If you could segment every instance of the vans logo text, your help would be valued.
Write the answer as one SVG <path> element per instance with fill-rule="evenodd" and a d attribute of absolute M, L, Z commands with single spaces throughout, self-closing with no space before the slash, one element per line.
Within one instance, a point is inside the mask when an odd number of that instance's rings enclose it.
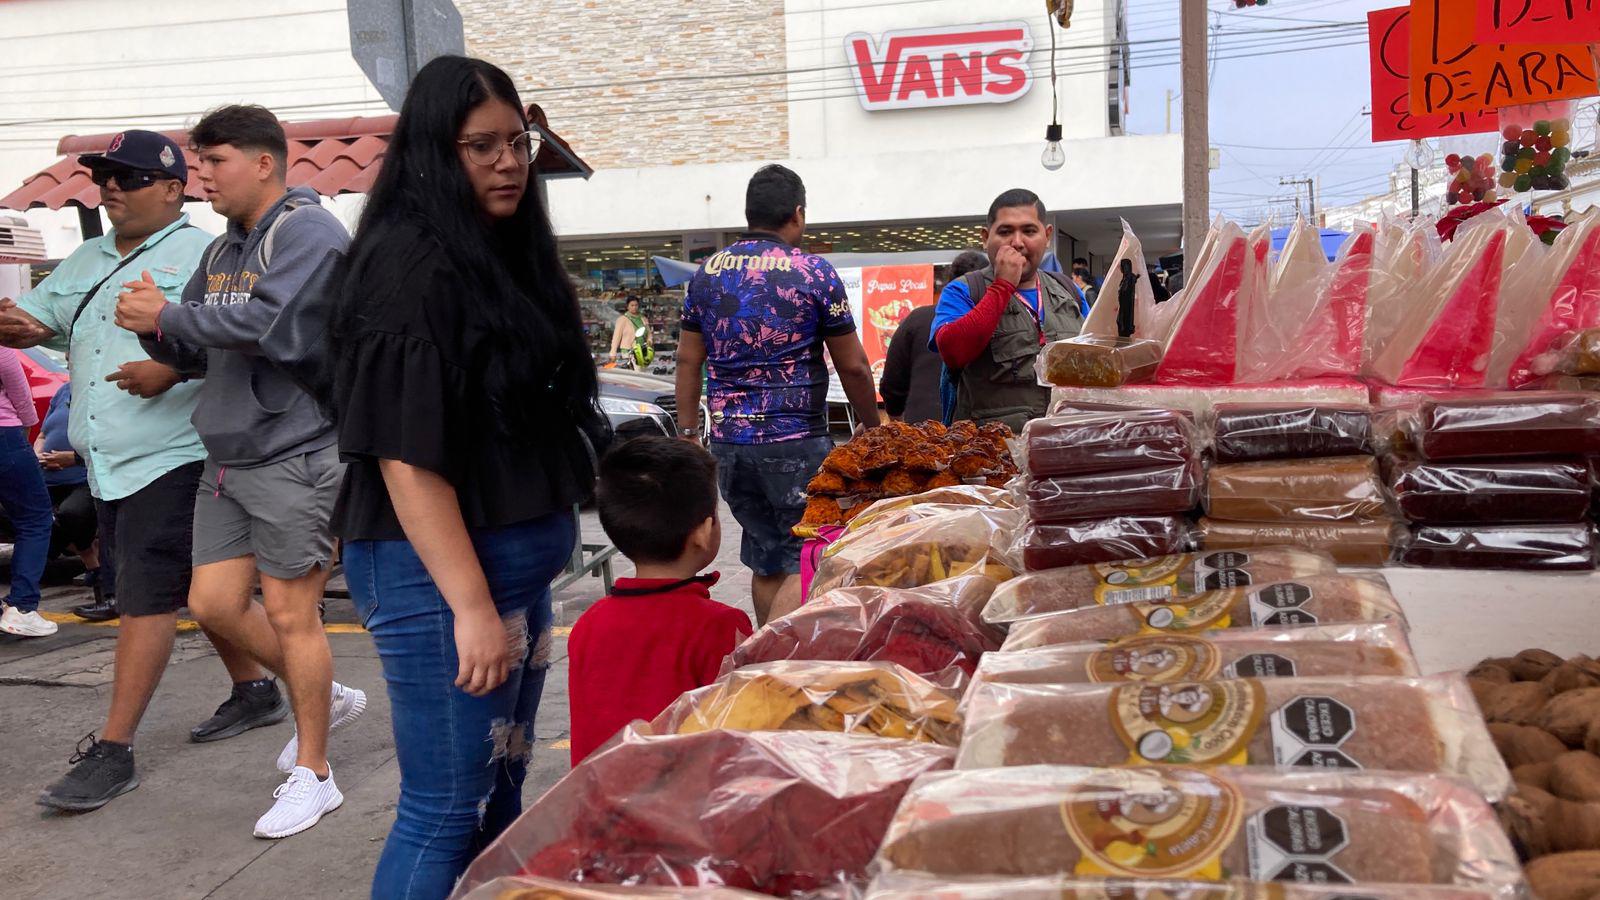
<path fill-rule="evenodd" d="M 878 41 L 866 34 L 853 34 L 846 39 L 846 53 L 862 107 L 869 111 L 1012 102 L 1026 94 L 1034 79 L 1027 65 L 1033 44 L 1027 23 L 1015 21 L 965 26 L 887 32 Z"/>

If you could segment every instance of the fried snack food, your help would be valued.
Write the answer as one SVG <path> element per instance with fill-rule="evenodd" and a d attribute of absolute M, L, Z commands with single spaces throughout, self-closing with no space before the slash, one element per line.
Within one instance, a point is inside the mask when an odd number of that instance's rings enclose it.
<path fill-rule="evenodd" d="M 808 500 L 806 509 L 801 520 L 800 526 L 820 526 L 835 525 L 844 521 L 844 514 L 837 500 L 831 497 L 823 496 L 816 496 Z"/>
<path fill-rule="evenodd" d="M 1343 456 L 1371 454 L 1374 449 L 1371 414 L 1367 406 L 1346 404 L 1219 403 L 1215 407 L 1214 453 L 1218 462 L 1228 463 L 1258 460 Z"/>
<path fill-rule="evenodd" d="M 1016 511 L 974 507 L 951 507 L 926 516 L 913 508 L 894 513 L 906 519 L 898 524 L 875 527 L 837 541 L 827 548 L 812 580 L 811 595 L 853 585 L 912 588 L 967 574 L 982 574 L 999 582 L 1014 576 L 1016 569 L 1009 550 L 1020 517 Z"/>
<path fill-rule="evenodd" d="M 721 677 L 716 683 L 684 694 L 652 722 L 653 732 L 687 734 L 721 728 L 740 730 L 791 730 L 863 733 L 954 746 L 959 742 L 959 717 L 955 698 L 924 678 L 894 663 L 789 660 L 746 666 Z"/>
<path fill-rule="evenodd" d="M 1207 592 L 1191 596 L 1105 606 L 1091 606 L 1012 622 L 1003 647 L 1007 651 L 1061 644 L 1119 640 L 1141 635 L 1180 633 L 1196 635 L 1218 630 L 1384 622 L 1405 625 L 1400 605 L 1381 576 L 1325 575 Z"/>
<path fill-rule="evenodd" d="M 1369 455 L 1326 458 L 1251 462 L 1216 465 L 1211 468 L 1207 481 L 1206 512 L 1212 518 L 1236 521 L 1271 522 L 1331 521 L 1368 522 L 1384 517 L 1388 511 L 1375 457 Z"/>
<path fill-rule="evenodd" d="M 496 876 L 527 875 L 591 884 L 725 886 L 779 896 L 864 885 L 866 868 L 903 793 L 916 776 L 949 767 L 952 750 L 929 743 L 850 734 L 717 730 L 687 735 L 647 736 L 630 727 L 553 786 L 472 863 L 456 890 L 461 894 Z"/>
<path fill-rule="evenodd" d="M 1044 385 L 1071 387 L 1098 387 L 1113 388 L 1127 384 L 1153 381 L 1163 355 L 1163 345 L 1156 340 L 1090 335 L 1081 336 L 1049 343 L 1039 355 L 1039 381 Z"/>
<path fill-rule="evenodd" d="M 1100 766 L 1135 765 L 1242 765 L 1383 770 L 1451 775 L 1470 781 L 1488 800 L 1500 800 L 1511 790 L 1511 777 L 1492 740 L 1463 675 L 1451 674 L 1421 678 L 1383 677 L 1263 678 L 1109 684 L 1024 685 L 975 680 L 963 700 L 964 733 L 956 764 L 958 769 L 1040 764 Z"/>
<path fill-rule="evenodd" d="M 827 517 L 830 507 L 818 503 L 795 530 L 801 537 L 814 537 L 819 527 L 843 525 L 862 513 L 861 502 L 917 494 L 927 490 L 956 486 L 970 482 L 1002 488 L 1018 470 L 1008 445 L 1012 433 L 1002 424 L 980 426 L 964 421 L 949 430 L 935 422 L 916 426 L 892 421 L 859 434 L 831 452 L 824 461 L 820 471 L 809 483 L 807 493 L 811 499 L 830 498 L 842 501 L 837 517 Z"/>
<path fill-rule="evenodd" d="M 1309 882 L 1366 883 L 1459 885 L 1490 890 L 1506 900 L 1518 896 L 1522 872 L 1491 807 L 1470 787 L 1448 777 L 1338 771 L 1277 772 L 1239 768 L 1094 769 L 1059 766 L 1027 766 L 927 774 L 907 793 L 887 832 L 874 865 L 879 873 L 907 870 L 937 874 L 1027 876 L 1077 873 L 1097 877 L 1219 879 L 1226 872 L 1260 881 Z"/>
<path fill-rule="evenodd" d="M 1192 681 L 1219 678 L 1317 677 L 1347 675 L 1416 676 L 1419 669 L 1403 629 L 1395 625 L 1375 623 L 1314 627 L 1220 630 L 1197 634 L 1159 634 L 1126 638 L 1111 644 L 1089 642 L 987 654 L 980 660 L 976 680 L 1013 684 L 1055 684 Z"/>
<path fill-rule="evenodd" d="M 1405 527 L 1391 519 L 1383 518 L 1368 522 L 1330 521 L 1324 522 L 1240 522 L 1208 517 L 1200 519 L 1198 530 L 1199 544 L 1208 551 L 1288 545 L 1327 552 L 1341 565 L 1369 567 L 1380 567 L 1388 563 L 1396 547 L 1405 537 Z"/>
<path fill-rule="evenodd" d="M 808 483 L 806 491 L 812 497 L 838 497 L 848 494 L 845 477 L 836 472 L 825 469 L 820 472 Z"/>
<path fill-rule="evenodd" d="M 1034 571 L 1128 559 L 1169 555 L 1184 550 L 1189 542 L 1189 531 L 1186 520 L 1179 516 L 1153 516 L 1122 515 L 1104 518 L 1055 523 L 1028 524 L 1022 530 L 1017 543 L 1025 570 Z"/>
<path fill-rule="evenodd" d="M 1060 568 L 1028 573 L 1006 582 L 996 589 L 984 611 L 984 621 L 1001 624 L 1038 615 L 1092 606 L 1183 597 L 1207 591 L 1287 580 L 1304 576 L 1337 574 L 1337 565 L 1329 555 L 1294 548 L 1268 547 L 1248 550 L 1192 553 Z"/>

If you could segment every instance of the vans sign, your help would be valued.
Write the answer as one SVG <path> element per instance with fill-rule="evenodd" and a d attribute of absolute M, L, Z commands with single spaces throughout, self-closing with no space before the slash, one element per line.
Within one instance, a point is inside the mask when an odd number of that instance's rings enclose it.
<path fill-rule="evenodd" d="M 876 39 L 866 34 L 851 34 L 846 40 L 846 54 L 862 107 L 871 111 L 1012 102 L 1026 94 L 1034 79 L 1027 65 L 1033 44 L 1027 22 L 1009 22 L 888 32 Z"/>

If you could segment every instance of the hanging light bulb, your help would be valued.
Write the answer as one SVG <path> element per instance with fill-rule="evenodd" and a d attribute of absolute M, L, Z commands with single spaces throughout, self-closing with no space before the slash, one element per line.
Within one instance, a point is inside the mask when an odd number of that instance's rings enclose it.
<path fill-rule="evenodd" d="M 1061 144 L 1063 133 L 1063 127 L 1058 123 L 1053 123 L 1047 127 L 1046 139 L 1047 143 L 1041 158 L 1041 163 L 1046 170 L 1056 171 L 1062 168 L 1067 160 Z"/>

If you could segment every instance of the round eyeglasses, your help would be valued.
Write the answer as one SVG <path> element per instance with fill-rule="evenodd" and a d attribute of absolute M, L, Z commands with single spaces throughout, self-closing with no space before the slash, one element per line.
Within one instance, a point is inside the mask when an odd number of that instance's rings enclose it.
<path fill-rule="evenodd" d="M 497 164 L 508 146 L 515 160 L 522 165 L 530 165 L 542 146 L 542 138 L 538 133 L 530 131 L 519 134 L 509 141 L 502 140 L 498 135 L 484 133 L 472 134 L 458 140 L 458 144 L 465 147 L 468 160 L 476 165 L 488 167 Z"/>

